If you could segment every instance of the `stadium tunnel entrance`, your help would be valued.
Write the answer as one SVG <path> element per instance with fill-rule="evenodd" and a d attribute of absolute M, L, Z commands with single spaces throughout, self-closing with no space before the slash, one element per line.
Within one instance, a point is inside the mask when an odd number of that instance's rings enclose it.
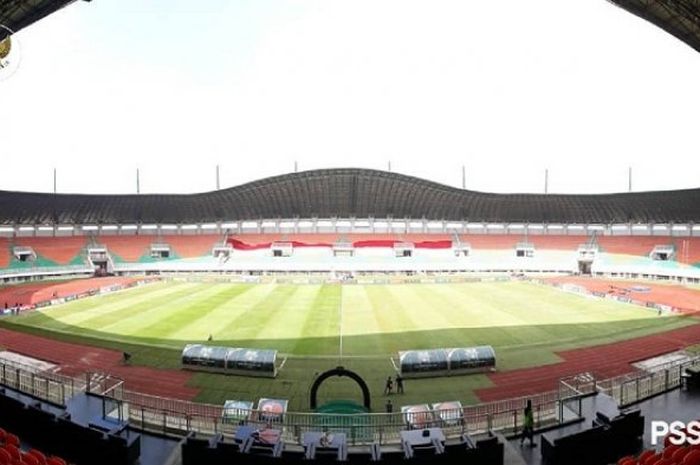
<path fill-rule="evenodd" d="M 369 388 L 363 378 L 356 373 L 341 366 L 324 372 L 316 378 L 311 387 L 310 394 L 310 409 L 315 411 L 318 407 L 318 403 L 317 399 L 318 391 L 323 382 L 332 377 L 349 377 L 357 383 L 362 391 L 363 399 L 363 405 L 367 412 L 371 411 L 371 400 Z M 324 408 L 328 408 L 328 405 L 324 405 Z M 345 400 L 344 404 L 348 402 Z"/>

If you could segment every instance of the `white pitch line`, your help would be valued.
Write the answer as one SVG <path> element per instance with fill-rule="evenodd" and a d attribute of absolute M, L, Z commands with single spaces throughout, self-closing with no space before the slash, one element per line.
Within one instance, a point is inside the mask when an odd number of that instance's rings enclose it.
<path fill-rule="evenodd" d="M 343 354 L 343 309 L 342 288 L 341 284 L 340 300 L 339 305 L 339 314 L 340 312 L 339 319 L 340 319 L 339 324 L 339 359 L 342 360 Z"/>

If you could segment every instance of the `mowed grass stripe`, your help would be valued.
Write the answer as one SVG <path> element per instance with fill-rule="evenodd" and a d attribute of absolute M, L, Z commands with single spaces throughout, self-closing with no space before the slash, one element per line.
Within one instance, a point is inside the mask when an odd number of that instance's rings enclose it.
<path fill-rule="evenodd" d="M 168 339 L 170 334 L 183 326 L 187 326 L 189 322 L 195 319 L 197 314 L 211 308 L 214 304 L 210 301 L 222 293 L 231 293 L 231 285 L 208 283 L 199 286 L 183 297 L 161 305 L 156 306 L 132 318 L 126 319 L 104 328 L 104 330 L 126 335 L 136 335 L 145 334 L 151 337 L 161 339 Z"/>
<path fill-rule="evenodd" d="M 343 323 L 343 355 L 371 355 L 386 354 L 386 348 L 382 341 L 383 337 L 379 334 L 381 325 L 376 315 L 376 310 L 373 306 L 367 291 L 367 286 L 344 286 L 342 295 Z M 365 331 L 363 336 L 357 336 L 361 331 Z"/>
<path fill-rule="evenodd" d="M 159 294 L 155 297 L 147 296 L 135 303 L 118 311 L 113 311 L 102 314 L 99 314 L 84 320 L 73 326 L 102 331 L 106 327 L 116 322 L 129 319 L 133 317 L 140 316 L 149 310 L 160 305 L 165 305 L 171 302 L 189 294 L 200 285 L 193 283 L 179 283 L 174 285 L 170 292 L 163 294 Z"/>
<path fill-rule="evenodd" d="M 234 285 L 243 292 L 237 292 L 229 296 L 227 300 L 221 302 L 204 315 L 185 327 L 171 334 L 172 338 L 184 340 L 196 339 L 196 335 L 203 334 L 212 335 L 215 341 L 229 341 L 235 339 L 236 335 L 225 330 L 226 326 L 236 318 L 249 312 L 252 307 L 266 298 L 275 286 L 270 284 L 265 285 L 255 284 Z"/>
<path fill-rule="evenodd" d="M 39 312 L 49 314 L 52 318 L 61 320 L 69 324 L 75 324 L 100 314 L 108 313 L 112 311 L 118 311 L 156 296 L 175 292 L 174 288 L 177 284 L 161 282 L 161 283 L 151 284 L 117 292 L 69 302 L 61 305 L 40 310 Z M 31 318 L 35 313 L 27 314 L 27 318 Z"/>
<path fill-rule="evenodd" d="M 365 304 L 369 306 L 370 311 L 359 318 L 344 305 L 344 335 L 346 327 L 350 334 L 357 334 L 365 324 L 375 329 L 376 333 L 359 338 L 344 337 L 344 353 L 350 354 L 354 353 L 363 354 L 385 354 L 391 351 L 383 334 L 392 330 L 403 331 L 415 329 L 415 322 L 408 317 L 401 304 L 395 300 L 387 285 L 377 285 L 373 286 L 365 286 L 363 290 L 367 296 Z M 352 318 L 346 318 L 352 314 Z"/>
<path fill-rule="evenodd" d="M 221 325 L 221 320 L 213 320 L 208 317 L 220 308 L 228 306 L 230 302 L 253 288 L 251 284 L 228 285 L 222 284 L 217 286 L 218 292 L 204 301 L 194 306 L 184 306 L 168 317 L 167 321 L 160 326 L 154 323 L 153 330 L 159 331 L 159 337 L 173 339 L 183 339 L 189 341 L 202 341 Z M 199 323 L 206 320 L 206 324 Z M 149 327 L 144 331 L 150 331 Z"/>
<path fill-rule="evenodd" d="M 277 306 L 293 292 L 292 286 L 288 286 L 283 292 L 277 284 L 263 284 L 257 286 L 250 292 L 233 301 L 234 312 L 227 308 L 222 307 L 208 318 L 212 324 L 218 322 L 213 333 L 217 340 L 253 339 L 252 335 L 256 332 L 259 323 L 255 319 L 257 315 L 268 311 L 270 307 Z"/>
<path fill-rule="evenodd" d="M 375 317 L 373 308 L 370 302 L 365 286 L 356 285 L 358 286 L 344 286 L 341 293 L 343 314 L 343 336 L 353 336 L 357 334 L 373 334 L 379 332 L 379 324 Z"/>
<path fill-rule="evenodd" d="M 300 331 L 301 337 L 296 340 L 293 349 L 293 353 L 297 354 L 320 355 L 337 353 L 339 347 L 340 327 L 340 310 L 342 295 L 342 286 L 334 284 L 323 284 L 317 293 L 313 302 L 307 311 Z"/>
<path fill-rule="evenodd" d="M 140 293 L 136 296 L 122 296 L 125 302 L 121 303 L 111 302 L 103 308 L 100 299 L 88 298 L 83 300 L 68 303 L 55 308 L 49 308 L 28 314 L 17 321 L 21 324 L 38 325 L 55 330 L 79 332 L 83 329 L 98 329 L 102 326 L 99 322 L 105 319 L 117 319 L 121 318 L 132 309 L 139 307 L 160 299 L 167 299 L 182 292 L 182 284 L 171 284 L 166 288 L 149 289 L 151 292 Z M 91 304 L 87 308 L 85 304 Z"/>
<path fill-rule="evenodd" d="M 291 328 L 299 324 L 296 320 L 302 319 L 305 311 L 289 311 L 291 298 L 303 288 L 307 288 L 303 294 L 311 293 L 315 294 L 320 286 L 277 285 L 269 287 L 269 291 L 265 297 L 245 312 L 235 317 L 220 330 L 215 333 L 222 339 L 244 339 L 250 344 L 255 344 L 256 347 L 267 346 L 270 340 L 281 336 L 289 338 L 298 336 L 298 332 L 294 332 Z M 292 341 L 288 339 L 285 347 L 274 347 L 280 350 L 288 350 L 292 345 Z M 308 304 L 309 299 L 313 299 L 313 295 L 305 298 Z M 279 327 L 283 328 L 281 335 Z"/>
<path fill-rule="evenodd" d="M 92 301 L 92 307 L 73 309 L 73 313 L 61 318 L 66 324 L 79 327 L 98 329 L 99 321 L 106 319 L 117 319 L 126 312 L 131 309 L 142 305 L 148 302 L 154 302 L 171 298 L 181 292 L 185 288 L 189 288 L 192 286 L 185 283 L 169 283 L 168 287 L 150 289 L 149 292 L 123 296 L 123 301 L 105 304 L 99 299 Z M 46 312 L 51 318 L 58 318 L 51 309 Z M 87 299 L 88 302 L 93 299 Z"/>
<path fill-rule="evenodd" d="M 302 331 L 307 317 L 322 287 L 321 285 L 307 285 L 296 287 L 287 298 L 280 302 L 277 308 L 271 307 L 264 313 L 263 318 L 258 321 L 257 330 L 254 336 L 256 339 L 269 341 L 275 345 L 270 348 L 276 348 L 284 352 L 291 352 L 300 337 L 304 337 Z"/>
<path fill-rule="evenodd" d="M 440 298 L 441 288 L 436 288 L 432 287 L 428 290 L 415 286 L 411 286 L 407 288 L 400 288 L 394 286 L 388 288 L 393 299 L 406 315 L 413 328 L 420 326 L 427 330 L 452 327 L 456 324 L 455 315 L 451 315 L 449 310 L 452 305 L 440 305 Z"/>

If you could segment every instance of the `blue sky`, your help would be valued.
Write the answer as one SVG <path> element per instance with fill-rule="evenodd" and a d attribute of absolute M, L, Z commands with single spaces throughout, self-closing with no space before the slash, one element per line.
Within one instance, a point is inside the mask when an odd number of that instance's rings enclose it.
<path fill-rule="evenodd" d="M 385 0 L 252 1 L 102 0 L 76 3 L 17 34 L 23 58 L 15 74 L 0 83 L 0 157 L 3 166 L 0 189 L 50 191 L 53 167 L 58 167 L 60 192 L 123 193 L 135 191 L 135 169 L 141 169 L 142 192 L 196 192 L 214 189 L 215 165 L 220 164 L 223 187 L 291 171 L 296 159 L 301 169 L 354 166 L 385 169 L 390 160 L 394 171 L 460 186 L 462 164 L 466 164 L 469 189 L 500 192 L 542 192 L 544 168 L 550 170 L 550 192 L 605 192 L 626 190 L 628 165 L 634 168 L 634 190 L 700 187 L 696 108 L 700 108 L 700 56 L 678 40 L 603 0 L 585 2 L 569 0 L 507 1 L 502 2 Z"/>

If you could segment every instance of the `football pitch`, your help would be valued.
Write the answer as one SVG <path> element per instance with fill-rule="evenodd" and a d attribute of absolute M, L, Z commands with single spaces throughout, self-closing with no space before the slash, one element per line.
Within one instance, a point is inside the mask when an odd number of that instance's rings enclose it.
<path fill-rule="evenodd" d="M 309 386 L 315 373 L 341 364 L 360 373 L 369 383 L 375 397 L 380 396 L 384 379 L 394 371 L 391 360 L 400 350 L 489 345 L 495 347 L 499 371 L 558 362 L 556 351 L 634 338 L 696 323 L 694 319 L 669 316 L 661 317 L 653 310 L 613 301 L 570 294 L 548 286 L 518 281 L 447 284 L 241 284 L 175 281 L 163 281 L 155 284 L 67 303 L 6 320 L 3 325 L 64 340 L 131 351 L 134 364 L 179 369 L 180 352 L 185 344 L 198 342 L 215 345 L 273 349 L 280 351 L 279 361 L 287 359 L 277 379 L 273 380 L 197 373 L 190 383 L 202 390 L 198 400 L 219 403 L 226 399 L 289 398 L 291 407 L 304 410 Z M 468 404 L 477 401 L 472 390 L 491 385 L 487 375 L 473 375 L 454 378 L 410 380 L 404 402 L 425 402 L 459 399 Z M 321 389 L 320 398 L 357 398 L 353 384 L 332 379 Z"/>

